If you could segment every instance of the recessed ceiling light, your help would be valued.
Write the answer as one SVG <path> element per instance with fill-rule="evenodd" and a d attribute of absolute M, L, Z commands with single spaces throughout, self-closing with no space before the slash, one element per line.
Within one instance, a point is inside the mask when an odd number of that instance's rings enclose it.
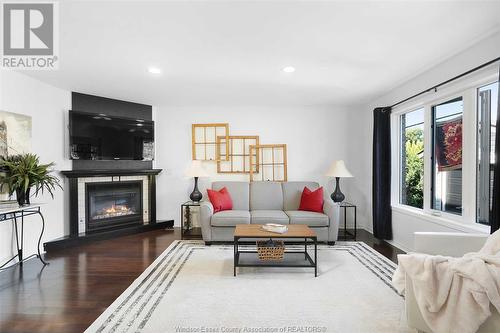
<path fill-rule="evenodd" d="M 149 67 L 148 70 L 149 73 L 154 74 L 161 74 L 161 69 L 160 69 L 156 67 Z"/>
<path fill-rule="evenodd" d="M 283 68 L 282 71 L 288 73 L 293 73 L 295 71 L 295 67 L 291 66 L 287 66 Z"/>

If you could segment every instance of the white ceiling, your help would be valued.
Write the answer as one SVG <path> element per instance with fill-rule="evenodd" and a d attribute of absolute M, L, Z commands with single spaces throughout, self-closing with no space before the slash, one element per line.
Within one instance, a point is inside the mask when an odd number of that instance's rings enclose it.
<path fill-rule="evenodd" d="M 122 2 L 60 1 L 60 69 L 56 71 L 26 71 L 27 74 L 65 89 L 157 105 L 340 105 L 368 102 L 441 61 L 467 48 L 500 28 L 500 2 L 483 1 L 465 2 L 398 2 L 350 1 L 338 2 L 247 1 L 204 2 L 128 1 Z M 162 75 L 155 76 L 147 72 L 149 65 L 162 68 Z M 280 69 L 289 64 L 297 68 L 295 73 L 284 73 Z"/>

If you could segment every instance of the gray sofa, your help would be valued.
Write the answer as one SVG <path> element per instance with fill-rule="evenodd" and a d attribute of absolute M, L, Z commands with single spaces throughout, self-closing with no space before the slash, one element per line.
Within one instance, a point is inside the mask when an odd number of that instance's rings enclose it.
<path fill-rule="evenodd" d="M 221 181 L 212 183 L 212 189 L 217 190 L 226 187 L 233 201 L 233 210 L 223 211 L 214 214 L 213 205 L 208 201 L 203 201 L 200 206 L 200 222 L 204 241 L 208 244 L 212 242 L 225 242 L 232 241 L 235 226 L 239 224 L 263 224 L 268 223 L 291 224 L 306 224 L 315 230 L 319 241 L 326 242 L 332 244 L 337 240 L 340 208 L 329 198 L 324 201 L 323 213 L 304 211 L 298 211 L 302 192 L 305 186 L 312 190 L 318 189 L 319 184 L 314 182 L 250 182 Z"/>

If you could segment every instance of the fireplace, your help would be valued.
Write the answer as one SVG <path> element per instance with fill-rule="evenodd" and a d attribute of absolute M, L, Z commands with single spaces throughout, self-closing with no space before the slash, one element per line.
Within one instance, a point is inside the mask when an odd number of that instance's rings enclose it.
<path fill-rule="evenodd" d="M 114 181 L 112 182 L 102 182 L 86 183 L 85 189 L 86 193 L 86 209 L 85 213 L 86 219 L 86 232 L 100 231 L 105 229 L 116 228 L 133 224 L 143 224 L 143 200 L 142 195 L 143 181 L 122 181 L 118 182 Z"/>
<path fill-rule="evenodd" d="M 156 213 L 156 176 L 163 170 L 159 169 L 97 169 L 93 170 L 80 170 L 60 171 L 68 179 L 69 207 L 69 235 L 44 243 L 44 247 L 46 251 L 58 250 L 98 240 L 103 240 L 115 237 L 153 230 L 173 228 L 174 220 L 157 220 Z"/>

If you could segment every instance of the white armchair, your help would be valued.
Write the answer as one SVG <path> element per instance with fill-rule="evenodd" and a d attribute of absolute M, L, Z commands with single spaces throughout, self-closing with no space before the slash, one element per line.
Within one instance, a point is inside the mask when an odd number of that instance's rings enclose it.
<path fill-rule="evenodd" d="M 444 233 L 426 232 L 416 232 L 414 235 L 414 246 L 415 252 L 436 255 L 440 255 L 456 257 L 461 257 L 466 253 L 479 251 L 488 238 L 487 234 Z M 406 290 L 405 303 L 407 316 L 408 326 L 415 329 L 419 332 L 423 332 L 432 333 L 432 331 L 425 322 L 418 307 L 413 290 L 412 281 L 407 274 L 405 290 Z M 500 332 L 500 314 L 491 306 L 492 314 L 477 332 Z"/>

